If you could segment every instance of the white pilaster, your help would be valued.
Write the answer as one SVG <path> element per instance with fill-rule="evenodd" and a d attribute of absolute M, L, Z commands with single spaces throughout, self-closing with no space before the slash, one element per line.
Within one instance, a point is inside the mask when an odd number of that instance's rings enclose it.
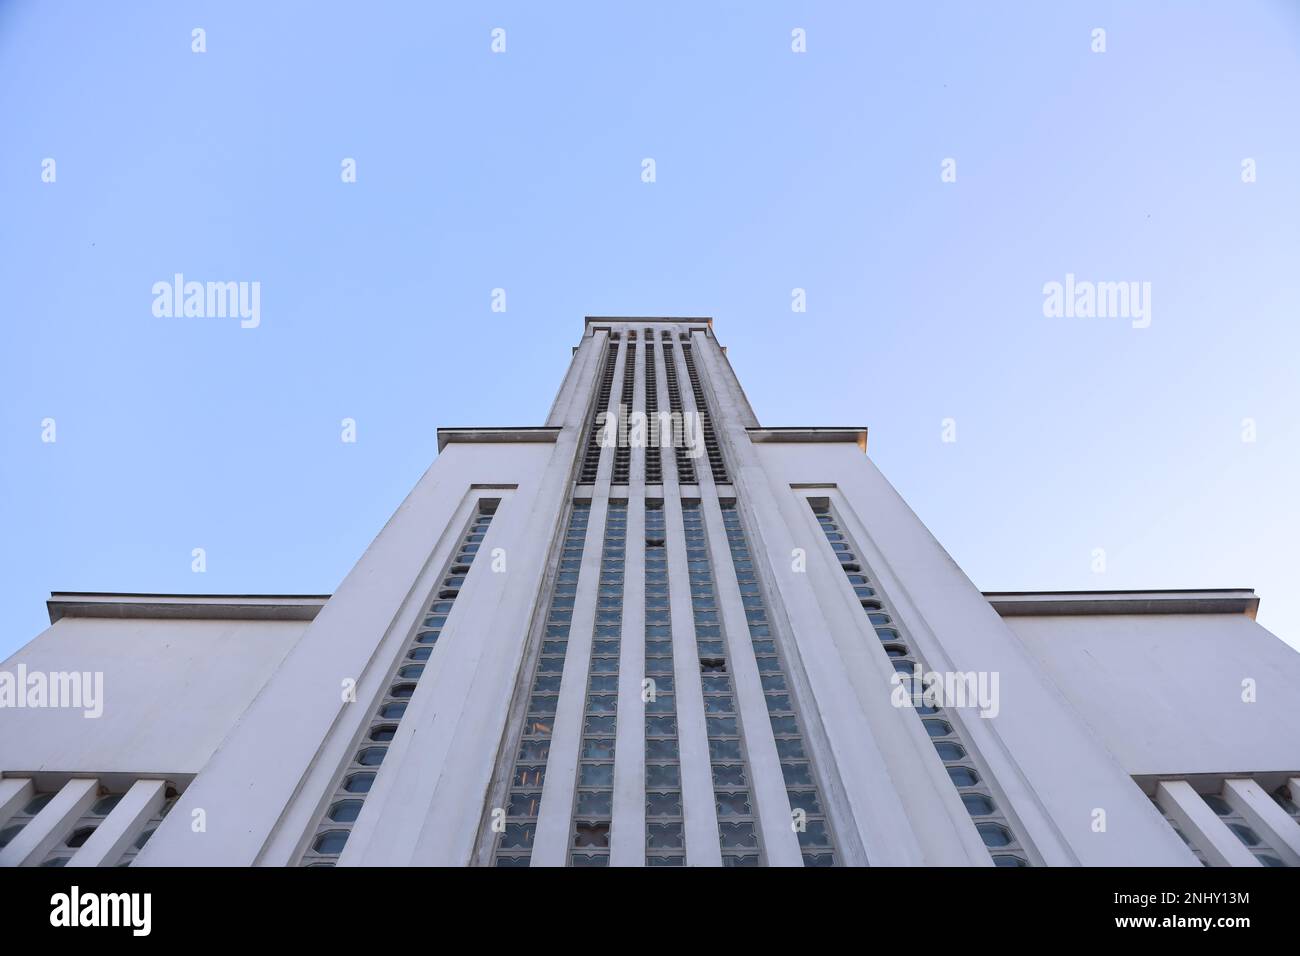
<path fill-rule="evenodd" d="M 1292 867 L 1300 866 L 1300 824 L 1280 807 L 1258 783 L 1248 778 L 1225 780 L 1222 793 L 1223 797 L 1277 852 L 1279 858 Z"/>
<path fill-rule="evenodd" d="M 34 785 L 30 778 L 0 778 L 0 829 L 15 814 L 19 812 L 35 795 Z"/>
<path fill-rule="evenodd" d="M 592 500 L 563 671 L 530 864 L 534 867 L 566 866 L 568 859 L 592 645 L 596 602 L 608 505 L 608 497 L 598 497 Z M 601 468 L 608 468 L 606 459 Z"/>
<path fill-rule="evenodd" d="M 134 840 L 143 826 L 161 807 L 165 797 L 165 782 L 161 780 L 137 780 L 96 830 L 73 855 L 67 867 L 94 867 L 114 865 Z"/>
<path fill-rule="evenodd" d="M 1212 866 L 1260 866 L 1259 861 L 1237 838 L 1191 786 L 1184 780 L 1169 780 L 1158 783 L 1156 794 L 1158 802 L 1168 815 L 1177 822 L 1187 836 L 1204 854 Z"/>
<path fill-rule="evenodd" d="M 644 602 L 645 552 L 645 516 L 644 485 L 634 473 L 631 479 L 627 517 L 623 606 L 615 745 L 615 768 L 610 840 L 611 846 L 610 863 L 614 866 L 642 866 L 645 862 L 645 708 L 642 696 L 642 682 L 645 672 Z"/>
<path fill-rule="evenodd" d="M 669 446 L 661 451 L 664 483 L 664 509 L 677 722 L 686 858 L 688 866 L 721 866 L 721 852 L 698 652 L 695 632 L 681 508 L 681 487 L 677 473 L 675 449 Z M 663 355 L 662 340 L 656 343 L 659 410 L 666 411 L 671 408 L 668 396 L 666 364 L 677 352 L 675 337 L 669 356 Z M 678 374 L 679 392 L 690 384 Z"/>
<path fill-rule="evenodd" d="M 39 865 L 51 849 L 66 836 L 68 831 L 93 803 L 98 793 L 98 779 L 73 779 L 66 783 L 54 797 L 0 853 L 0 867 Z"/>
<path fill-rule="evenodd" d="M 754 821 L 768 866 L 803 866 L 802 854 L 793 826 L 788 797 L 745 613 L 726 536 L 711 466 L 706 453 L 695 460 L 707 540 L 726 646 L 728 669 L 731 675 L 750 778 L 750 794 L 754 804 Z M 696 404 L 683 352 L 676 350 L 679 381 L 683 384 L 682 404 L 687 414 L 702 414 Z M 712 420 L 715 436 L 721 423 Z"/>

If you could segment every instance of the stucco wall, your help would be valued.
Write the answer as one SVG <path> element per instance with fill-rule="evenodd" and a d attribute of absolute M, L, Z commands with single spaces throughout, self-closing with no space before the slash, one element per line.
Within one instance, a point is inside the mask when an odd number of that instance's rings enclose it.
<path fill-rule="evenodd" d="M 1007 624 L 1130 774 L 1245 773 L 1300 769 L 1300 654 L 1244 615 L 1190 614 L 1008 617 Z M 1243 680 L 1255 681 L 1256 701 L 1243 702 Z"/>
<path fill-rule="evenodd" d="M 110 619 L 64 617 L 2 664 L 0 670 L 15 672 L 20 663 L 30 670 L 103 672 L 103 716 L 88 720 L 78 708 L 0 708 L 0 772 L 186 774 L 198 772 L 307 627 L 301 621 Z"/>

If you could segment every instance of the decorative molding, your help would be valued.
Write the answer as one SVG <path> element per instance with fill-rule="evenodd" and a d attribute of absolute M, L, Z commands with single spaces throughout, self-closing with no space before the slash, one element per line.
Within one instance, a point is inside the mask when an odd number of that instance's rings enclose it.
<path fill-rule="evenodd" d="M 524 427 L 446 427 L 437 429 L 438 449 L 440 454 L 448 443 L 555 443 L 562 429 L 557 426 L 526 426 Z"/>
<path fill-rule="evenodd" d="M 1252 589 L 1187 589 L 1181 590 L 1015 592 L 983 592 L 995 610 L 1004 617 L 1015 616 L 1133 614 L 1244 614 L 1254 620 L 1260 600 Z"/>

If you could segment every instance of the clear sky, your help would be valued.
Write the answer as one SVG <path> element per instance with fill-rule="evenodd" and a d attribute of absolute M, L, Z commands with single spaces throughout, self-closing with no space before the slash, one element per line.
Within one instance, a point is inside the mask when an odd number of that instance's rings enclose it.
<path fill-rule="evenodd" d="M 1263 625 L 1300 645 L 1297 540 L 1300 536 L 1300 5 L 1293 3 L 398 3 L 5 3 L 0 6 L 0 368 L 0 658 L 38 634 L 50 590 L 329 593 L 436 455 L 436 426 L 540 424 L 588 314 L 710 315 L 762 422 L 870 426 L 870 454 L 977 585 L 985 590 L 1256 587 Z M 151 287 L 179 272 L 194 280 L 261 282 L 260 327 L 226 318 L 156 318 Z M 1150 282 L 1150 327 L 1121 318 L 1045 317 L 1043 285 L 1077 280 Z M 345 417 L 357 420 L 356 444 L 339 441 Z M 791 289 L 806 289 L 807 312 L 791 311 Z M 193 548 L 206 549 L 207 572 L 191 572 Z M 492 289 L 506 289 L 507 312 L 491 311 Z M 341 182 L 343 159 L 356 159 L 357 182 Z M 192 53 L 193 28 L 206 30 L 206 53 Z M 805 29 L 807 53 L 791 51 L 793 29 Z M 655 159 L 656 182 L 642 182 L 642 159 Z M 506 52 L 490 50 L 495 27 L 505 29 Z M 940 181 L 946 158 L 956 160 L 956 182 Z"/>

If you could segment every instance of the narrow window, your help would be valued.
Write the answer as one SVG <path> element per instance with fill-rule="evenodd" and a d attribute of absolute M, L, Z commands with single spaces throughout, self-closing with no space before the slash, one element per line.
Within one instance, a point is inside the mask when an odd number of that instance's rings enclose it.
<path fill-rule="evenodd" d="M 609 866 L 609 835 L 612 825 L 612 811 L 618 676 L 620 654 L 628 506 L 626 501 L 609 503 L 604 532 L 596 616 L 584 710 L 570 861 L 572 866 Z"/>
<path fill-rule="evenodd" d="M 538 657 L 535 665 L 527 708 L 507 798 L 505 826 L 496 846 L 495 863 L 498 867 L 528 866 L 530 860 L 558 699 L 558 693 L 566 656 L 572 613 L 570 609 L 578 587 L 578 571 L 584 551 L 590 513 L 589 502 L 575 502 L 561 547 L 559 576 L 553 588 Z M 563 579 L 565 566 L 571 567 L 574 576 L 568 580 Z"/>
<path fill-rule="evenodd" d="M 978 832 L 999 866 L 1028 866 L 1027 857 L 997 806 L 991 792 L 973 765 L 968 746 L 959 736 L 939 703 L 922 695 L 924 690 L 919 677 L 926 670 L 911 641 L 905 637 L 877 584 L 873 584 L 864 570 L 859 553 L 826 500 L 808 500 L 820 526 L 877 637 L 884 646 L 897 673 L 905 675 L 902 686 L 910 688 L 913 704 L 967 810 L 976 821 Z"/>
<path fill-rule="evenodd" d="M 448 566 L 439 580 L 436 593 L 393 667 L 388 684 L 363 739 L 342 771 L 333 791 L 336 797 L 348 797 L 331 804 L 317 825 L 317 833 L 300 863 L 305 866 L 333 865 L 346 842 L 376 773 L 383 763 L 390 743 L 422 676 L 447 619 L 464 584 L 499 503 L 499 499 L 481 499 Z"/>

